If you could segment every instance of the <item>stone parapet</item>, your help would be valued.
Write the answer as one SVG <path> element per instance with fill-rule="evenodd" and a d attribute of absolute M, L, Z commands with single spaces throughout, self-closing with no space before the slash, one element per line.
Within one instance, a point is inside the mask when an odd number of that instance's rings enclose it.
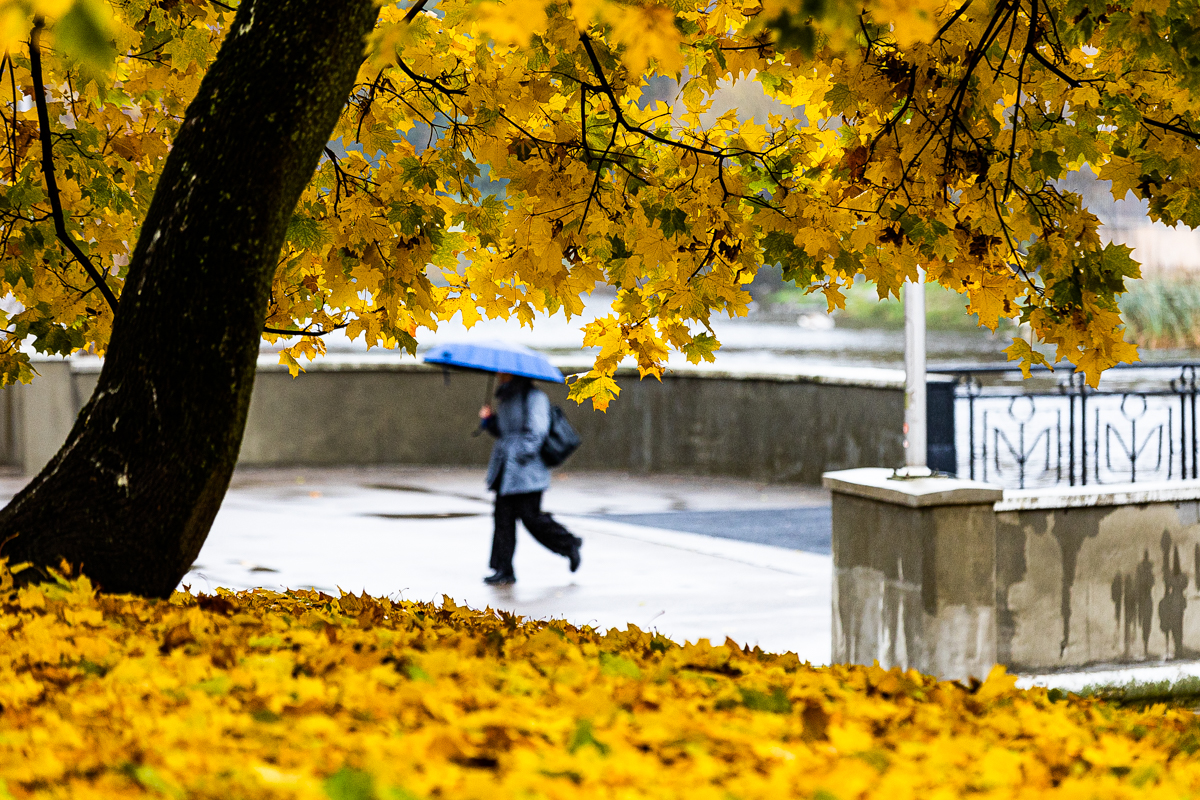
<path fill-rule="evenodd" d="M 977 482 L 947 478 L 891 479 L 892 469 L 858 469 L 828 473 L 823 481 L 832 492 L 834 583 L 833 587 L 832 658 L 837 662 L 902 666 L 951 677 L 984 674 L 995 663 L 994 504 L 1003 495 L 1001 489 Z"/>
<path fill-rule="evenodd" d="M 1107 664 L 1131 664 L 1200 658 L 1200 481 L 1010 491 L 955 479 L 890 480 L 890 470 L 857 469 L 827 474 L 824 482 L 832 491 L 834 577 L 833 600 L 833 660 L 910 667 L 954 679 L 985 676 L 995 662 L 1024 673 L 1069 670 Z"/>
<path fill-rule="evenodd" d="M 936 506 L 972 505 L 998 502 L 1004 495 L 1003 490 L 993 485 L 975 481 L 937 476 L 917 478 L 896 477 L 896 470 L 879 468 L 857 468 L 826 473 L 823 477 L 822 484 L 835 492 L 913 508 Z"/>
<path fill-rule="evenodd" d="M 713 365 L 675 365 L 659 380 L 638 380 L 635 371 L 618 370 L 619 397 L 604 414 L 566 400 L 566 386 L 541 384 L 581 434 L 584 444 L 565 469 L 736 476 L 770 481 L 818 483 L 826 470 L 902 462 L 903 372 L 878 368 L 757 364 L 748 369 L 720 369 Z M 483 466 L 490 450 L 489 436 L 472 437 L 488 382 L 483 375 L 441 369 L 391 352 L 328 356 L 317 361 L 295 379 L 271 356 L 260 357 L 239 463 L 251 466 L 336 466 L 390 464 Z M 65 361 L 35 363 L 42 375 L 30 386 L 0 393 L 0 417 L 14 432 L 12 444 L 0 436 L 0 461 L 34 471 L 60 447 L 78 410 L 94 389 L 102 361 L 94 357 L 75 357 Z M 7 396 L 29 396 L 28 414 L 8 413 L 2 401 Z M 567 374 L 588 368 L 577 357 L 554 359 Z M 948 378 L 931 376 L 930 381 L 952 389 Z"/>

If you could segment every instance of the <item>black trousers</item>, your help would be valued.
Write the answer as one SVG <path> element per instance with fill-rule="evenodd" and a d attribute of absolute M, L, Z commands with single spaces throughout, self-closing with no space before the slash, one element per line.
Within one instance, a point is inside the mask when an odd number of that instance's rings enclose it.
<path fill-rule="evenodd" d="M 511 574 L 513 570 L 512 561 L 516 543 L 516 522 L 518 518 L 536 540 L 554 553 L 566 556 L 577 539 L 549 514 L 541 511 L 542 491 L 509 495 L 497 495 L 494 510 L 494 533 L 490 563 L 492 569 L 502 573 Z"/>

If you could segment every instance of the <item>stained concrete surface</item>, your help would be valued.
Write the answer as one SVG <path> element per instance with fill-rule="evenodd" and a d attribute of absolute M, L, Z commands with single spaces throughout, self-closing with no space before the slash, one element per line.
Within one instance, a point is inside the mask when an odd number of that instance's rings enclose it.
<path fill-rule="evenodd" d="M 1077 689 L 1087 685 L 1192 675 L 1200 671 L 1197 613 L 1186 614 L 1200 603 L 1200 481 L 1157 484 L 1157 488 L 1121 486 L 1077 487 L 1069 492 L 991 492 L 995 500 L 981 503 L 981 486 L 965 480 L 886 481 L 886 470 L 853 470 L 825 477 L 833 492 L 833 659 L 840 661 L 915 669 L 949 679 L 984 676 L 997 662 L 1018 673 L 1045 673 L 1030 679 L 1041 684 Z"/>
<path fill-rule="evenodd" d="M 999 655 L 1029 671 L 1059 668 L 1063 663 L 1105 664 L 1193 660 L 1200 656 L 1200 547 L 1200 502 L 1195 500 L 1057 509 L 1010 511 L 997 514 L 997 543 L 1006 559 L 997 562 L 997 601 L 1000 614 L 1009 621 L 1000 628 Z"/>

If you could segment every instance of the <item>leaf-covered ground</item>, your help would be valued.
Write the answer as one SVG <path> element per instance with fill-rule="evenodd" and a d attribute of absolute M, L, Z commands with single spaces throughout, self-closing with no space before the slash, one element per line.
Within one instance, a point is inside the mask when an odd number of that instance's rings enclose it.
<path fill-rule="evenodd" d="M 684 646 L 636 629 L 605 634 L 560 623 L 532 623 L 502 613 L 314 592 L 256 592 L 196 597 L 179 592 L 166 602 L 95 594 L 85 578 L 14 590 L 9 573 L 0 571 L 0 797 L 386 798 L 687 798 L 691 800 L 1012 797 L 1191 797 L 1200 789 L 1200 723 L 1190 711 L 1157 705 L 1139 710 L 1015 687 L 1000 669 L 981 684 L 942 683 L 916 673 L 843 666 L 813 668 L 790 656 L 704 643 Z"/>

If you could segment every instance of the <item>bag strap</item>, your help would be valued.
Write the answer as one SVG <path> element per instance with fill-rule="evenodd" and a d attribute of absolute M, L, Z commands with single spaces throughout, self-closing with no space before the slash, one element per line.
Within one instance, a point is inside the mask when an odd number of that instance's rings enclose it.
<path fill-rule="evenodd" d="M 529 433 L 528 410 L 528 394 L 534 389 L 530 389 L 522 393 L 522 433 Z M 551 415 L 551 428 L 553 428 L 554 415 L 552 410 Z M 550 436 L 551 431 L 547 430 L 546 439 Z M 543 442 L 546 441 L 544 437 Z"/>

